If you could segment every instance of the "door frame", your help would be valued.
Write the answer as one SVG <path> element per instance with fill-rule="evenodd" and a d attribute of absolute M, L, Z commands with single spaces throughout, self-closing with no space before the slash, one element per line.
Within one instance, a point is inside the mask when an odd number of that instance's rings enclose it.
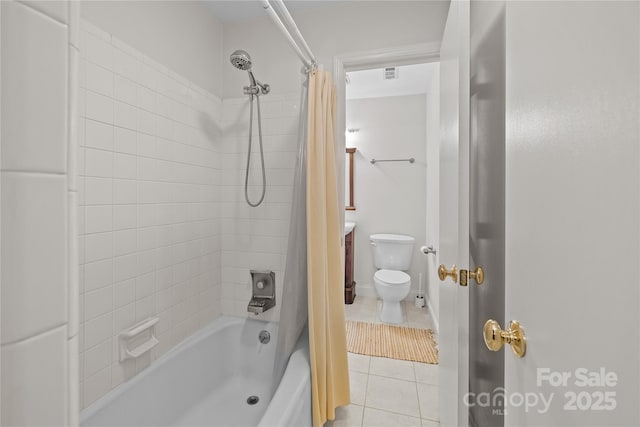
<path fill-rule="evenodd" d="M 335 55 L 333 59 L 333 77 L 336 90 L 336 111 L 335 152 L 337 168 L 337 183 L 344 183 L 345 176 L 344 157 L 346 142 L 346 85 L 345 80 L 347 71 L 356 71 L 393 65 L 408 65 L 420 63 L 436 62 L 440 60 L 440 43 L 436 42 L 425 43 L 351 52 Z M 341 236 L 344 236 L 345 209 L 340 209 Z M 345 200 L 344 185 L 338 185 L 338 200 Z M 342 237 L 341 244 L 344 249 L 344 237 Z"/>
<path fill-rule="evenodd" d="M 345 164 L 344 160 L 346 143 L 346 72 L 390 66 L 407 65 L 436 62 L 440 62 L 440 42 L 427 43 L 401 46 L 341 54 L 334 56 L 333 63 L 333 77 L 336 90 L 336 109 L 335 152 L 337 168 L 337 182 L 344 183 L 345 177 Z M 345 197 L 344 191 L 344 185 L 338 185 L 339 200 L 343 201 Z M 345 211 L 343 207 L 340 211 L 340 225 L 344 228 L 345 216 Z M 344 254 L 344 229 L 342 231 L 342 249 L 341 253 Z M 429 312 L 433 313 L 431 307 Z"/>

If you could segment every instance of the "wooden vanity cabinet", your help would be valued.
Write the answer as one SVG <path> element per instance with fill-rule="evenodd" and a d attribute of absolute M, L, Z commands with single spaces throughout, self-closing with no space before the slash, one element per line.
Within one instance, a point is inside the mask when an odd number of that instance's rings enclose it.
<path fill-rule="evenodd" d="M 354 240 L 355 228 L 345 236 L 345 304 L 352 304 L 356 296 L 356 283 L 353 279 L 354 263 Z"/>

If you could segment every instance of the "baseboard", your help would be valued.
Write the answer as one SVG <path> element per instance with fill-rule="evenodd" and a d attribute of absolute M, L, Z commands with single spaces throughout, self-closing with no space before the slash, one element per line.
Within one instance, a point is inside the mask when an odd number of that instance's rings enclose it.
<path fill-rule="evenodd" d="M 434 331 L 437 335 L 439 332 L 439 324 L 438 320 L 435 316 L 435 311 L 434 313 L 433 307 L 431 303 L 432 302 L 430 298 L 425 297 L 427 305 L 428 311 L 429 309 L 429 314 L 432 320 L 434 327 L 435 331 Z"/>

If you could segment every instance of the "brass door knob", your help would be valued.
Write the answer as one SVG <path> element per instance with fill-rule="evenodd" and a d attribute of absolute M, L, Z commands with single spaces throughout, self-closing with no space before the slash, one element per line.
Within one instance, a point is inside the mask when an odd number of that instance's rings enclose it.
<path fill-rule="evenodd" d="M 440 264 L 438 268 L 438 276 L 441 281 L 445 281 L 447 277 L 451 277 L 454 283 L 457 283 L 458 277 L 458 273 L 456 265 L 453 265 L 451 269 L 447 270 L 444 264 Z"/>
<path fill-rule="evenodd" d="M 469 278 L 475 280 L 476 280 L 477 285 L 481 285 L 484 281 L 484 270 L 480 267 L 476 267 L 474 270 L 468 271 L 464 269 L 460 269 L 460 286 L 467 286 Z"/>
<path fill-rule="evenodd" d="M 519 358 L 523 357 L 526 351 L 526 338 L 523 329 L 517 321 L 511 321 L 508 325 L 507 330 L 502 330 L 498 322 L 489 318 L 484 325 L 483 332 L 485 344 L 490 351 L 499 351 L 503 346 L 506 343 L 510 345 L 513 352 Z"/>
<path fill-rule="evenodd" d="M 476 281 L 477 285 L 481 285 L 484 281 L 484 277 L 485 277 L 483 268 L 478 266 L 474 270 L 470 270 L 469 273 L 469 277 L 470 279 L 474 279 Z"/>

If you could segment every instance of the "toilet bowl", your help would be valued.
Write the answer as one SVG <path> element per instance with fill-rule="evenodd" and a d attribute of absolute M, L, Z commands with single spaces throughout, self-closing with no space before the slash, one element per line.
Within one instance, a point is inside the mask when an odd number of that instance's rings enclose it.
<path fill-rule="evenodd" d="M 415 239 L 411 236 L 392 234 L 373 234 L 369 236 L 374 258 L 374 265 L 378 270 L 374 275 L 374 287 L 382 302 L 379 314 L 381 320 L 386 323 L 399 324 L 403 322 L 403 315 L 401 301 L 408 296 L 411 288 L 411 277 L 404 270 L 409 270 Z"/>
<path fill-rule="evenodd" d="M 401 271 L 393 270 L 383 270 L 377 271 L 374 275 L 374 286 L 378 294 L 382 300 L 382 304 L 379 315 L 381 320 L 386 323 L 390 323 L 399 324 L 403 322 L 403 315 L 401 301 L 408 296 L 411 288 L 411 279 L 409 275 Z"/>

